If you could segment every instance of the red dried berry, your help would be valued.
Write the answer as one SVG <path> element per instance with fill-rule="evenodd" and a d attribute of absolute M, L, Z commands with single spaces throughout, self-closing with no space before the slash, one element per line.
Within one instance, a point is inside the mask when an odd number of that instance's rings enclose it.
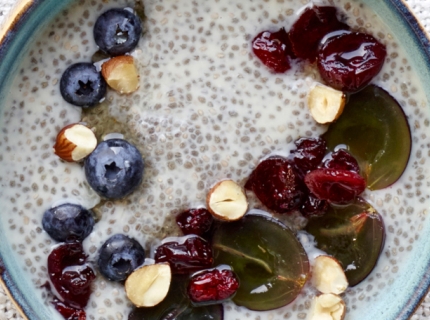
<path fill-rule="evenodd" d="M 353 171 L 359 174 L 360 170 L 357 160 L 349 153 L 345 150 L 343 149 L 339 149 L 339 150 L 332 153 L 330 155 L 324 162 L 323 165 L 325 168 L 345 170 Z"/>
<path fill-rule="evenodd" d="M 300 208 L 300 211 L 305 217 L 320 216 L 324 215 L 328 210 L 329 209 L 329 205 L 327 201 L 318 199 L 316 196 L 311 193 L 309 193 L 306 199 Z"/>
<path fill-rule="evenodd" d="M 297 171 L 289 160 L 276 157 L 263 160 L 254 170 L 246 183 L 245 188 L 253 191 L 259 200 L 268 208 L 279 213 L 286 213 L 298 208 L 302 202 L 306 194 L 306 189 L 303 185 Z"/>
<path fill-rule="evenodd" d="M 87 257 L 83 250 L 82 244 L 78 242 L 61 244 L 53 250 L 48 257 L 48 271 L 50 279 L 59 295 L 66 305 L 75 308 L 83 308 L 87 305 L 89 297 L 91 293 L 91 283 L 95 278 L 95 274 L 93 270 L 86 262 Z"/>
<path fill-rule="evenodd" d="M 177 241 L 167 242 L 161 245 L 156 249 L 155 258 L 156 263 L 165 262 L 169 263 L 173 274 L 186 274 L 190 273 L 211 267 L 213 262 L 212 251 L 208 242 L 201 238 L 196 236 L 197 237 L 180 237 Z"/>
<path fill-rule="evenodd" d="M 294 142 L 297 148 L 291 152 L 295 166 L 303 175 L 312 170 L 316 169 L 320 164 L 323 159 L 326 152 L 326 143 L 324 139 L 320 138 L 301 138 Z"/>
<path fill-rule="evenodd" d="M 318 54 L 318 65 L 319 71 L 324 81 L 334 88 L 345 91 L 351 92 L 355 92 L 360 90 L 370 83 L 371 80 L 378 74 L 382 67 L 386 56 L 386 47 L 369 34 L 346 32 L 339 35 L 329 38 L 321 47 Z"/>
<path fill-rule="evenodd" d="M 67 287 L 71 294 L 76 296 L 81 295 L 86 293 L 91 283 L 91 280 L 95 278 L 93 269 L 87 265 L 81 265 L 79 266 L 73 266 L 67 267 L 63 270 L 62 275 L 62 282 L 64 287 Z"/>
<path fill-rule="evenodd" d="M 365 190 L 366 186 L 365 180 L 357 173 L 352 171 L 321 168 L 312 171 L 305 176 L 304 182 L 311 192 L 320 200 L 326 200 L 332 203 L 339 204 L 344 204 L 351 201 Z"/>
<path fill-rule="evenodd" d="M 295 58 L 291 50 L 291 44 L 287 33 L 283 27 L 277 32 L 264 31 L 257 35 L 252 42 L 253 53 L 270 69 L 276 73 L 282 73 L 290 69 L 290 59 Z"/>
<path fill-rule="evenodd" d="M 54 299 L 53 304 L 56 310 L 67 320 L 86 320 L 86 312 L 82 309 L 74 308 L 69 306 L 62 302 L 57 299 Z"/>
<path fill-rule="evenodd" d="M 232 298 L 239 286 L 239 282 L 234 272 L 228 269 L 221 270 L 217 269 L 213 269 L 211 270 L 203 271 L 191 277 L 188 288 L 188 294 L 192 302 L 205 304 L 212 303 L 218 303 L 224 300 Z"/>
<path fill-rule="evenodd" d="M 299 18 L 293 25 L 290 30 L 289 34 L 294 54 L 299 58 L 310 60 L 312 62 L 316 60 L 319 45 L 322 39 L 331 32 L 339 30 L 349 30 L 349 26 L 339 21 L 337 17 L 337 11 L 335 7 L 325 6 L 320 7 L 318 6 L 313 6 L 313 7 L 306 9 Z"/>
<path fill-rule="evenodd" d="M 176 218 L 176 222 L 182 231 L 184 235 L 194 234 L 196 235 L 203 236 L 207 232 L 208 232 L 211 226 L 213 221 L 213 217 L 207 209 L 203 208 L 199 208 L 197 209 L 190 209 L 179 214 Z"/>

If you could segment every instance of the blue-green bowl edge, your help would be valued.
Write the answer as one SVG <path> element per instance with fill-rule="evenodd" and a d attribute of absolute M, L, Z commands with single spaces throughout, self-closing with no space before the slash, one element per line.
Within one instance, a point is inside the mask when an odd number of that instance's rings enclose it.
<path fill-rule="evenodd" d="M 20 59 L 23 55 L 27 44 L 31 43 L 32 37 L 51 20 L 45 17 L 53 17 L 74 0 L 33 0 L 30 5 L 26 7 L 14 21 L 1 40 L 0 45 L 0 75 L 7 75 L 0 78 L 0 101 L 4 101 L 7 94 L 10 82 Z M 33 320 L 42 319 L 50 319 L 53 314 L 47 314 L 42 311 L 36 311 L 40 308 L 39 299 L 32 299 L 24 294 L 25 288 L 18 284 L 19 272 L 16 268 L 12 268 L 4 257 L 11 254 L 11 248 L 2 241 L 0 241 L 0 282 L 7 291 L 19 311 L 24 318 Z"/>
<path fill-rule="evenodd" d="M 25 10 L 8 31 L 6 35 L 2 40 L 0 48 L 0 74 L 8 76 L 0 78 L 0 102 L 7 95 L 8 81 L 10 81 L 18 62 L 23 54 L 25 46 L 43 25 L 47 16 L 54 16 L 74 0 L 64 0 L 60 2 L 55 0 L 33 0 L 32 4 Z M 416 46 L 420 48 L 421 58 L 425 65 L 430 66 L 430 40 L 424 29 L 409 10 L 407 5 L 401 0 L 384 0 L 376 3 L 371 0 L 365 0 L 373 9 L 376 5 L 376 13 L 386 12 L 387 8 L 394 5 L 394 10 L 389 9 L 391 18 L 401 22 L 405 26 L 410 27 L 412 32 L 408 32 Z M 17 280 L 20 272 L 12 268 L 4 258 L 12 250 L 0 242 L 0 269 L 1 279 L 6 288 L 25 318 L 34 320 L 39 319 L 41 315 L 36 312 L 38 306 L 21 292 L 25 292 L 21 286 L 17 285 Z M 407 320 L 424 298 L 429 289 L 430 281 L 430 249 L 425 252 L 427 258 L 425 268 L 421 267 L 422 279 L 413 285 L 413 293 L 405 304 L 392 311 L 397 315 L 390 319 Z M 429 67 L 425 68 L 416 68 L 421 77 L 430 79 Z M 429 90 L 425 91 L 429 102 L 430 100 Z M 366 313 L 370 310 L 362 310 Z M 384 15 L 384 20 L 388 19 Z"/>

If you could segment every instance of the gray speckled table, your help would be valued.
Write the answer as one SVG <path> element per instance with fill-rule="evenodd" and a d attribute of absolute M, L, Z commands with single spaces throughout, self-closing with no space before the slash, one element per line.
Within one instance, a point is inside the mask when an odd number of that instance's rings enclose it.
<path fill-rule="evenodd" d="M 429 33 L 430 33 L 430 0 L 406 0 L 407 3 Z M 0 320 L 23 319 L 18 313 L 10 300 L 0 286 Z M 422 303 L 411 318 L 411 320 L 417 320 L 430 319 L 430 293 Z M 13 6 L 16 0 L 0 0 L 0 24 Z"/>

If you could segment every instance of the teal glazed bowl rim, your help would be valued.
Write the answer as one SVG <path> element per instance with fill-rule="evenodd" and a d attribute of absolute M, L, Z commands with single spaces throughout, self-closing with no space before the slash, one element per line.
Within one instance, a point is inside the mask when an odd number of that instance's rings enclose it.
<path fill-rule="evenodd" d="M 21 8 L 14 13 L 3 27 L 3 33 L 0 32 L 0 101 L 4 101 L 12 78 L 17 69 L 20 60 L 37 32 L 64 8 L 71 4 L 75 0 L 28 0 L 19 2 Z M 423 235 L 417 242 L 405 267 L 412 272 L 399 275 L 398 279 L 393 285 L 389 293 L 385 295 L 379 295 L 372 303 L 372 308 L 363 309 L 363 319 L 381 319 L 385 320 L 408 319 L 419 305 L 426 294 L 430 285 L 430 243 Z M 376 12 L 402 42 L 407 53 L 414 57 L 412 63 L 422 83 L 430 83 L 430 40 L 424 29 L 416 19 L 404 1 L 400 0 L 362 0 Z M 36 289 L 22 278 L 19 267 L 0 225 L 0 266 L 1 282 L 20 311 L 23 317 L 32 320 L 53 318 L 46 306 L 33 298 L 32 292 Z M 421 234 L 430 234 L 430 219 L 426 219 Z M 427 101 L 430 101 L 430 86 L 424 86 Z M 7 187 L 2 183 L 0 188 Z"/>

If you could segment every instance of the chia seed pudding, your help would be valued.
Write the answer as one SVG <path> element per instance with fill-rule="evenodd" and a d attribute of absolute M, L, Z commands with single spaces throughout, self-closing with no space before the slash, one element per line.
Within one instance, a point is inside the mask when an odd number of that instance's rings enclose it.
<path fill-rule="evenodd" d="M 100 106 L 84 111 L 65 102 L 59 93 L 59 81 L 64 70 L 73 62 L 88 61 L 97 50 L 92 34 L 92 28 L 99 14 L 113 7 L 134 7 L 134 1 L 80 0 L 61 13 L 38 35 L 22 62 L 10 89 L 0 120 L 4 138 L 0 141 L 0 200 L 3 210 L 0 220 L 15 253 L 22 263 L 23 275 L 37 287 L 40 302 L 50 305 L 48 293 L 42 286 L 48 281 L 46 258 L 56 244 L 42 229 L 41 220 L 45 210 L 66 201 L 94 209 L 98 221 L 83 245 L 90 262 L 96 260 L 98 250 L 108 237 L 120 232 L 139 240 L 148 253 L 164 238 L 181 234 L 174 221 L 177 214 L 189 208 L 204 206 L 207 192 L 214 184 L 223 179 L 232 179 L 242 185 L 260 160 L 271 155 L 288 155 L 298 137 L 317 137 L 328 127 L 315 123 L 307 108 L 307 94 L 315 82 L 322 82 L 316 67 L 297 63 L 285 74 L 273 74 L 252 54 L 251 43 L 253 36 L 267 29 L 290 28 L 309 1 L 273 0 L 258 0 L 246 2 L 237 0 L 195 1 L 145 1 L 144 34 L 133 54 L 140 74 L 140 89 L 131 95 L 120 95 L 111 90 Z M 426 157 L 430 155 L 429 112 L 424 92 L 399 42 L 375 14 L 358 1 L 334 0 L 320 3 L 336 6 L 352 29 L 371 34 L 387 47 L 387 56 L 383 69 L 372 82 L 388 91 L 401 105 L 409 121 L 413 144 L 408 166 L 402 176 L 393 186 L 377 191 L 366 191 L 364 196 L 384 218 L 386 230 L 386 242 L 376 267 L 365 281 L 347 290 L 343 297 L 348 308 L 346 319 L 358 319 L 370 301 L 390 288 L 407 260 L 420 231 L 430 203 L 426 181 L 429 171 Z M 82 120 L 94 130 L 100 142 L 109 133 L 119 134 L 137 147 L 146 161 L 143 182 L 136 191 L 123 200 L 104 201 L 87 185 L 82 164 L 62 162 L 52 151 L 58 131 L 65 126 Z M 86 311 L 88 319 L 126 319 L 132 307 L 125 294 L 122 284 L 108 281 L 98 273 Z M 225 319 L 305 319 L 316 291 L 308 284 L 294 302 L 280 309 L 262 312 L 252 311 L 229 302 L 224 304 Z M 294 229 L 301 228 L 306 221 L 300 214 L 277 216 Z M 312 256 L 311 240 L 300 234 L 301 240 Z M 256 199 L 250 198 L 250 208 L 264 209 Z M 62 319 L 52 307 L 52 319 Z"/>

